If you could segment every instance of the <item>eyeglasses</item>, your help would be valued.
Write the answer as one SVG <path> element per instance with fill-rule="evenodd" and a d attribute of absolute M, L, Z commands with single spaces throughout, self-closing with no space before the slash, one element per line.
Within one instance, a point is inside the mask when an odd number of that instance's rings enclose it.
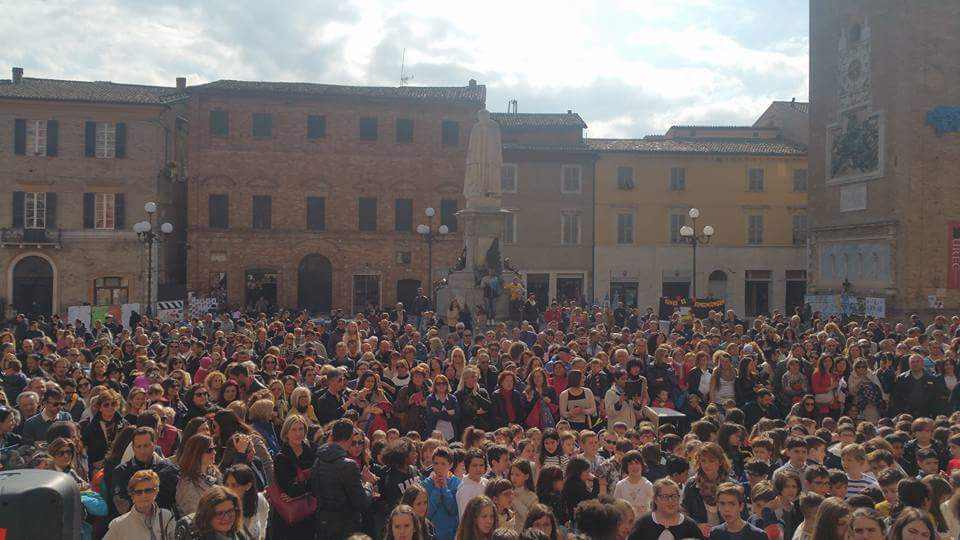
<path fill-rule="evenodd" d="M 157 488 L 153 487 L 149 487 L 151 488 L 136 489 L 129 491 L 134 495 L 138 496 L 143 495 L 153 494 L 153 493 L 157 492 Z"/>
<path fill-rule="evenodd" d="M 194 397 L 209 397 L 209 393 L 207 392 L 198 392 L 194 394 Z"/>
<path fill-rule="evenodd" d="M 681 498 L 679 494 L 666 494 L 664 495 L 658 495 L 655 497 L 662 500 L 671 501 L 677 501 Z"/>
<path fill-rule="evenodd" d="M 110 401 L 102 403 L 100 405 L 101 408 L 113 408 L 117 407 L 118 403 L 114 401 Z"/>
<path fill-rule="evenodd" d="M 75 452 L 72 450 L 68 449 L 64 449 L 59 451 L 55 453 L 54 454 L 55 457 L 65 457 L 69 456 L 70 457 L 74 456 Z"/>
<path fill-rule="evenodd" d="M 609 445 L 613 445 L 617 444 L 618 441 L 617 440 L 605 439 L 603 443 Z"/>
<path fill-rule="evenodd" d="M 215 518 L 218 519 L 233 519 L 236 513 L 236 509 L 235 507 L 228 510 L 214 512 Z"/>
<path fill-rule="evenodd" d="M 362 447 L 365 443 L 365 441 L 361 440 L 352 440 L 350 444 L 354 447 Z"/>
<path fill-rule="evenodd" d="M 206 449 L 206 453 L 215 453 L 216 451 L 216 447 L 211 446 Z"/>

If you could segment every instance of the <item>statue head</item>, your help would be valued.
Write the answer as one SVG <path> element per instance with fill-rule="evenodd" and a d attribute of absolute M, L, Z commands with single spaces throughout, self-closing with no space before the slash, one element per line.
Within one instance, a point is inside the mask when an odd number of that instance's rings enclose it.
<path fill-rule="evenodd" d="M 485 123 L 489 121 L 490 119 L 490 113 L 486 109 L 482 109 L 477 112 L 477 117 L 480 122 Z"/>

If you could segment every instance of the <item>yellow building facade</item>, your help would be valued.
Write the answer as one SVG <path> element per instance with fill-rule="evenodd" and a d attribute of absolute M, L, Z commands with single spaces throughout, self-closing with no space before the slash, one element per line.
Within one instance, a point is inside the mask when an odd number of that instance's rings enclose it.
<path fill-rule="evenodd" d="M 641 139 L 590 139 L 587 144 L 600 153 L 596 164 L 595 251 L 595 299 L 655 310 L 662 295 L 725 299 L 727 307 L 746 317 L 778 311 L 792 313 L 795 306 L 802 305 L 806 282 L 807 210 L 807 159 L 804 145 L 785 140 L 777 127 L 726 127 L 684 126 L 671 128 L 666 135 Z M 695 275 L 692 246 L 682 238 L 680 228 L 694 225 L 690 215 L 691 207 L 700 210 L 694 227 L 699 235 L 708 224 L 714 231 L 708 242 L 698 245 Z"/>

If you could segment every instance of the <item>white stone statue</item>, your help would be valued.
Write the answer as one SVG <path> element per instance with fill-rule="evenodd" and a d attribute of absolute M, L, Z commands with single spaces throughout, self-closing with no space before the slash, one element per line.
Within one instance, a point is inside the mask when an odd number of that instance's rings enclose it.
<path fill-rule="evenodd" d="M 502 157 L 501 137 L 499 125 L 490 117 L 490 113 L 484 108 L 477 113 L 478 121 L 471 129 L 467 153 L 464 192 L 467 209 L 486 208 L 501 209 L 501 179 Z"/>

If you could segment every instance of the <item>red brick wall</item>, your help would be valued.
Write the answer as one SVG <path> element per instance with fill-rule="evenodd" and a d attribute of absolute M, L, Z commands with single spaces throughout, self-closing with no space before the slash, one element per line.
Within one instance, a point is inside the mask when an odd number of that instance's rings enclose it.
<path fill-rule="evenodd" d="M 394 199 L 413 198 L 414 226 L 425 221 L 423 210 L 430 205 L 438 211 L 433 224 L 438 228 L 441 199 L 455 198 L 463 208 L 462 186 L 469 130 L 482 103 L 448 103 L 275 95 L 228 96 L 199 93 L 190 98 L 190 165 L 188 195 L 189 242 L 188 289 L 207 294 L 210 272 L 227 272 L 228 305 L 240 305 L 245 299 L 244 275 L 248 269 L 270 269 L 278 272 L 278 305 L 289 308 L 297 308 L 298 266 L 306 254 L 326 255 L 333 267 L 333 308 L 351 308 L 353 274 L 380 273 L 382 304 L 396 302 L 396 282 L 401 279 L 427 280 L 427 247 L 418 234 L 394 232 Z M 212 192 L 229 194 L 229 230 L 209 230 L 208 197 Z M 434 245 L 434 275 L 454 262 L 462 246 L 459 233 Z M 306 230 L 306 196 L 326 196 L 326 231 Z M 272 229 L 252 229 L 252 196 L 272 195 Z M 358 231 L 358 198 L 377 197 L 378 217 L 377 232 Z M 216 108 L 229 112 L 230 134 L 226 140 L 209 135 L 209 111 Z M 252 113 L 267 112 L 273 114 L 273 136 L 267 140 L 252 137 Z M 309 113 L 326 115 L 326 139 L 306 139 L 306 118 Z M 453 147 L 441 145 L 441 121 L 454 120 L 460 123 L 460 145 Z M 378 117 L 379 137 L 375 143 L 358 140 L 360 117 Z M 414 119 L 414 142 L 408 145 L 395 142 L 396 118 Z M 397 251 L 411 251 L 411 264 L 395 263 Z M 221 261 L 211 260 L 212 251 Z"/>

